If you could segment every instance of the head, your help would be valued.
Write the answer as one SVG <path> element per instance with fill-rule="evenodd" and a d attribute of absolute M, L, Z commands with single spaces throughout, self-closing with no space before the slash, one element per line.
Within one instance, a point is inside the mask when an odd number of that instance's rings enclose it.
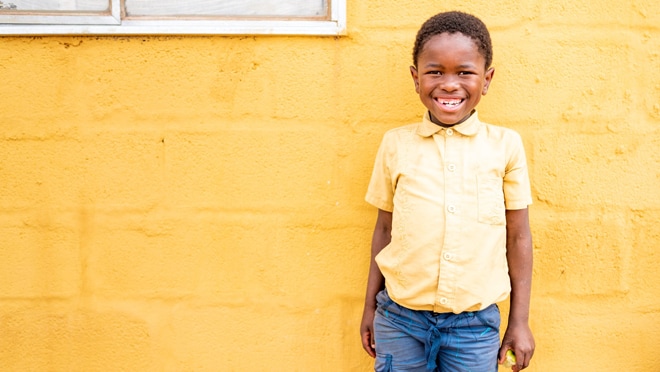
<path fill-rule="evenodd" d="M 439 13 L 424 23 L 418 33 L 413 52 L 413 64 L 410 68 L 417 92 L 423 104 L 428 108 L 432 121 L 440 125 L 449 126 L 461 123 L 469 117 L 480 100 L 482 95 L 486 94 L 495 70 L 490 67 L 492 60 L 492 47 L 488 30 L 479 19 L 471 15 L 459 12 Z"/>
<path fill-rule="evenodd" d="M 446 33 L 452 34 L 456 33 L 460 33 L 472 39 L 483 57 L 485 61 L 485 70 L 491 66 L 493 55 L 492 45 L 489 32 L 485 24 L 478 18 L 469 14 L 457 11 L 450 11 L 437 14 L 429 19 L 422 25 L 417 34 L 413 51 L 413 66 L 417 67 L 418 63 L 418 57 L 428 40 L 434 36 Z"/>

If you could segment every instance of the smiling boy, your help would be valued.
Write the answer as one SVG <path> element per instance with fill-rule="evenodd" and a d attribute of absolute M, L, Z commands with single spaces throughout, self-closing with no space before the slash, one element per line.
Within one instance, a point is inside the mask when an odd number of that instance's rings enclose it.
<path fill-rule="evenodd" d="M 536 345 L 528 324 L 532 266 L 532 247 L 527 208 L 532 201 L 525 155 L 520 136 L 513 130 L 484 123 L 479 120 L 476 109 L 481 97 L 486 94 L 494 75 L 491 40 L 487 28 L 477 17 L 461 12 L 446 12 L 434 16 L 423 24 L 417 35 L 410 69 L 416 91 L 427 110 L 422 122 L 390 130 L 385 134 L 377 155 L 365 200 L 379 209 L 372 241 L 370 267 L 361 330 L 362 344 L 367 353 L 376 358 L 375 371 L 495 371 L 509 349 L 517 355 L 516 372 L 528 366 Z M 501 344 L 499 338 L 500 313 L 496 303 L 509 297 L 510 303 L 508 325 Z"/>

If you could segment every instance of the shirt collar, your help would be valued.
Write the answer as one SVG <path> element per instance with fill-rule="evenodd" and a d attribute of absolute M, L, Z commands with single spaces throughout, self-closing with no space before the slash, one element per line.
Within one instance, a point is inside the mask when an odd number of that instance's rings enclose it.
<path fill-rule="evenodd" d="M 479 121 L 476 109 L 470 116 L 470 117 L 463 122 L 450 128 L 466 136 L 472 136 L 476 135 L 481 125 L 480 121 Z M 422 122 L 418 127 L 417 134 L 423 137 L 429 137 L 439 132 L 444 129 L 448 129 L 433 123 L 430 119 L 429 113 L 427 110 Z"/>

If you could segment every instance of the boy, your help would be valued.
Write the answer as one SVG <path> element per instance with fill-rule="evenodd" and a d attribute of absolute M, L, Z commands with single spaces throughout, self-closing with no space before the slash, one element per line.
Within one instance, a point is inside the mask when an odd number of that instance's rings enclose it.
<path fill-rule="evenodd" d="M 480 122 L 475 109 L 482 95 L 486 94 L 493 77 L 491 40 L 485 25 L 476 17 L 459 11 L 437 14 L 423 24 L 417 35 L 410 69 L 416 90 L 427 111 L 422 123 L 396 128 L 386 133 L 378 152 L 366 200 L 379 209 L 372 241 L 372 253 L 361 330 L 362 344 L 367 353 L 376 358 L 375 371 L 411 371 L 494 372 L 504 360 L 507 350 L 512 350 L 518 359 L 513 371 L 527 368 L 535 347 L 528 321 L 532 268 L 532 247 L 527 208 L 532 202 L 524 150 L 519 135 L 512 130 Z M 499 339 L 500 314 L 496 304 L 510 295 L 510 311 L 507 328 L 500 348 Z"/>

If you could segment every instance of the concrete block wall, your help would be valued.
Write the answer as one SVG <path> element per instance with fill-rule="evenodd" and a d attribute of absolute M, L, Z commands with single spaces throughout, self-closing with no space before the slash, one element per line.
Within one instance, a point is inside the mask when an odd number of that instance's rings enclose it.
<path fill-rule="evenodd" d="M 358 332 L 369 256 L 369 243 L 376 212 L 363 199 L 377 146 L 386 129 L 416 121 L 423 113 L 408 72 L 415 33 L 425 18 L 450 7 L 428 0 L 414 2 L 348 1 L 348 35 L 340 37 L 236 36 L 155 37 L 69 36 L 0 38 L 0 370 L 14 371 L 370 371 L 373 362 L 361 349 Z M 479 106 L 481 119 L 516 129 L 523 135 L 530 165 L 534 198 L 530 213 L 536 251 L 531 322 L 538 348 L 529 371 L 660 371 L 660 252 L 660 152 L 660 12 L 654 0 L 617 4 L 604 1 L 476 1 L 461 4 L 461 9 L 478 15 L 490 26 L 495 48 L 493 85 Z"/>

